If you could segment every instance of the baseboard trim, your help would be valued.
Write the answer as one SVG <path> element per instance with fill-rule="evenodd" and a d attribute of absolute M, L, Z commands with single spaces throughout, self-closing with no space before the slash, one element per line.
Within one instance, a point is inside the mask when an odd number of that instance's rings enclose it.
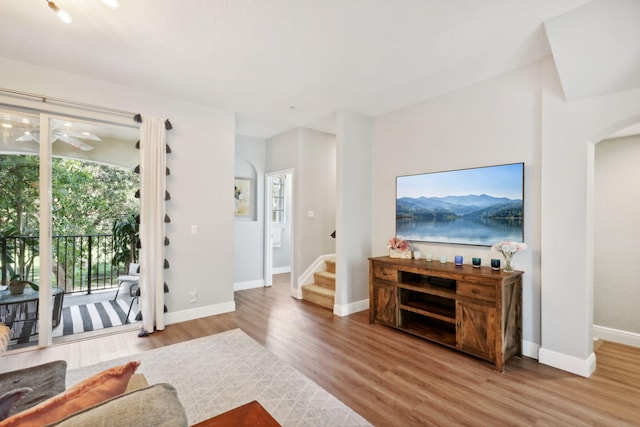
<path fill-rule="evenodd" d="M 600 339 L 608 341 L 631 346 L 636 347 L 640 347 L 640 334 L 616 329 L 606 327 L 602 326 L 594 325 L 593 328 L 593 337 L 596 339 Z"/>
<path fill-rule="evenodd" d="M 301 287 L 297 288 L 293 288 L 292 286 L 291 292 L 291 296 L 296 299 L 301 300 L 302 300 L 302 291 Z"/>
<path fill-rule="evenodd" d="M 168 325 L 215 315 L 236 311 L 235 301 L 231 301 L 229 302 L 211 305 L 173 312 L 165 313 L 165 324 Z"/>
<path fill-rule="evenodd" d="M 524 340 L 522 342 L 522 352 L 523 356 L 524 356 L 538 360 L 539 359 L 539 355 L 540 345 L 536 343 Z"/>
<path fill-rule="evenodd" d="M 539 350 L 539 355 L 538 362 L 547 365 L 585 377 L 590 377 L 596 367 L 596 358 L 593 352 L 586 359 L 582 359 L 562 353 L 557 352 L 547 349 L 541 347 Z"/>
<path fill-rule="evenodd" d="M 265 285 L 265 281 L 262 279 L 258 279 L 260 280 L 256 280 L 243 282 L 234 283 L 234 291 L 238 291 L 257 288 L 266 286 Z"/>
<path fill-rule="evenodd" d="M 351 303 L 343 305 L 335 304 L 334 305 L 333 313 L 339 316 L 345 316 L 361 311 L 365 310 L 369 308 L 369 298 L 364 300 L 358 301 Z"/>
<path fill-rule="evenodd" d="M 283 267 L 273 267 L 272 270 L 272 274 L 277 274 L 290 273 L 291 271 L 291 266 L 287 266 Z"/>

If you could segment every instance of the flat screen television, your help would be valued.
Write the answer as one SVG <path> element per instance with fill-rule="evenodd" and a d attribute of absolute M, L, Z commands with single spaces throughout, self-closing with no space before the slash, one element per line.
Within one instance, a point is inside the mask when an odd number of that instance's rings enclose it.
<path fill-rule="evenodd" d="M 411 241 L 445 243 L 484 246 L 490 246 L 499 241 L 513 241 L 522 242 L 524 238 L 524 162 L 500 165 L 396 177 L 396 236 Z"/>

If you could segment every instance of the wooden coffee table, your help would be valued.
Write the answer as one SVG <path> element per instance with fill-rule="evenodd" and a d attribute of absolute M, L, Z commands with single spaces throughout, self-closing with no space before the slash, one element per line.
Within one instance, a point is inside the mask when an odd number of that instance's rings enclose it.
<path fill-rule="evenodd" d="M 239 427 L 246 426 L 277 427 L 281 425 L 256 401 L 253 401 L 233 409 L 201 422 L 191 427 L 208 427 L 217 426 L 215 427 L 230 426 Z"/>

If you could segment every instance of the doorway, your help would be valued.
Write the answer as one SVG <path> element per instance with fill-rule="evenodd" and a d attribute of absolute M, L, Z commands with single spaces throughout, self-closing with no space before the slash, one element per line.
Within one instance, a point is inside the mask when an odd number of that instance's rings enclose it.
<path fill-rule="evenodd" d="M 633 219 L 640 208 L 640 190 L 637 185 L 640 174 L 637 169 L 636 159 L 640 156 L 640 124 L 626 128 L 595 144 L 594 168 L 593 205 L 594 226 L 593 277 L 593 335 L 595 339 L 605 340 L 633 346 L 640 347 L 640 315 L 637 310 L 636 303 L 640 297 L 640 287 L 635 279 L 640 272 L 640 268 L 635 261 L 636 252 L 635 248 L 640 235 L 640 229 L 634 225 Z"/>
<path fill-rule="evenodd" d="M 289 278 L 293 287 L 293 265 L 294 261 L 293 234 L 293 170 L 284 170 L 265 174 L 265 228 L 264 240 L 265 244 L 264 253 L 264 278 L 265 286 L 271 286 L 273 282 L 273 274 L 289 273 Z"/>

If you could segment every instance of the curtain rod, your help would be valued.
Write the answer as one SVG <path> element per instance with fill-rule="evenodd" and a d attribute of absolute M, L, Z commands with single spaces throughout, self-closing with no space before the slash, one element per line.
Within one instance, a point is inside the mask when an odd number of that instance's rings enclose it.
<path fill-rule="evenodd" d="M 133 112 L 105 107 L 74 101 L 54 97 L 50 97 L 45 95 L 41 95 L 20 91 L 2 88 L 0 88 L 0 93 L 3 93 L 31 98 L 35 98 L 40 100 L 44 103 L 51 102 L 62 104 L 64 104 L 102 111 L 129 116 L 133 116 L 137 114 Z"/>

